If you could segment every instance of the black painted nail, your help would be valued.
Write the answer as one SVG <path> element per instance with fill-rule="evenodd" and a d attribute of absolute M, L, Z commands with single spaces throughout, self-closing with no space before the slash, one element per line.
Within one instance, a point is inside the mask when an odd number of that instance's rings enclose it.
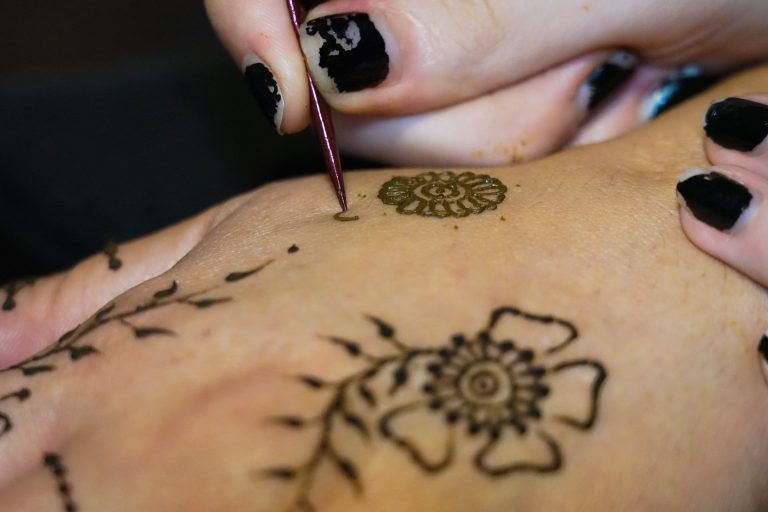
<path fill-rule="evenodd" d="M 768 365 L 768 331 L 762 337 L 759 344 L 758 349 L 759 352 L 762 356 L 766 365 Z"/>
<path fill-rule="evenodd" d="M 279 131 L 282 120 L 282 116 L 284 107 L 284 101 L 278 84 L 271 70 L 263 63 L 254 58 L 247 59 L 246 62 L 245 75 L 250 86 L 251 91 L 257 103 L 269 122 Z"/>
<path fill-rule="evenodd" d="M 705 90 L 718 81 L 718 77 L 704 74 L 699 66 L 689 65 L 667 76 L 651 94 L 645 105 L 646 119 L 654 119 L 664 112 L 695 95 Z"/>
<path fill-rule="evenodd" d="M 678 192 L 695 218 L 721 231 L 725 231 L 733 227 L 752 201 L 753 196 L 746 187 L 717 172 L 702 173 L 697 169 L 685 173 L 682 179 L 677 185 Z"/>
<path fill-rule="evenodd" d="M 625 51 L 621 51 L 614 54 L 602 65 L 591 73 L 582 87 L 584 92 L 579 94 L 586 94 L 588 99 L 586 103 L 588 110 L 592 110 L 598 107 L 631 78 L 635 71 L 637 66 L 637 59 L 631 54 Z"/>
<path fill-rule="evenodd" d="M 740 98 L 728 98 L 711 105 L 706 115 L 704 128 L 708 137 L 721 146 L 738 151 L 747 152 L 754 150 L 768 135 L 768 105 Z"/>
<path fill-rule="evenodd" d="M 306 24 L 304 37 L 321 38 L 318 42 L 305 44 L 305 52 L 309 46 L 313 48 L 321 43 L 317 52 L 319 57 L 318 66 L 325 70 L 339 92 L 353 92 L 376 86 L 383 82 L 388 75 L 390 61 L 382 35 L 366 13 L 352 13 L 350 14 L 334 15 L 310 20 Z"/>

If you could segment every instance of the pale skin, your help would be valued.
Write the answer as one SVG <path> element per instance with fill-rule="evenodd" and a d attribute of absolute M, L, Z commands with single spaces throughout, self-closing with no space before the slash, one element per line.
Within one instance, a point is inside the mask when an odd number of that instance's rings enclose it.
<path fill-rule="evenodd" d="M 382 184 L 395 176 L 415 176 L 423 169 L 351 173 L 347 179 L 355 222 L 334 222 L 335 204 L 327 182 L 320 176 L 268 186 L 152 239 L 121 247 L 121 272 L 109 274 L 102 255 L 63 276 L 41 281 L 17 294 L 18 308 L 0 317 L 4 365 L 14 364 L 33 353 L 129 286 L 112 312 L 130 312 L 177 282 L 172 297 L 216 287 L 195 299 L 233 299 L 204 308 L 177 303 L 100 327 L 80 338 L 99 352 L 75 361 L 62 352 L 47 360 L 57 369 L 28 378 L 15 371 L 0 375 L 0 395 L 26 386 L 32 395 L 23 402 L 0 401 L 0 410 L 13 417 L 13 429 L 0 439 L 0 510 L 36 511 L 62 508 L 51 469 L 41 462 L 46 451 L 60 454 L 78 510 L 289 511 L 296 500 L 295 482 L 264 478 L 262 470 L 301 461 L 310 454 L 315 431 L 285 428 L 269 418 L 319 413 L 326 395 L 298 382 L 295 377 L 309 374 L 334 382 L 362 365 L 323 338 L 337 335 L 375 348 L 380 341 L 366 314 L 388 321 L 407 345 L 422 348 L 442 345 L 458 332 L 472 335 L 486 326 L 491 310 L 508 305 L 569 320 L 578 328 L 578 341 L 563 351 L 570 359 L 591 358 L 602 362 L 607 372 L 594 425 L 583 432 L 557 425 L 550 430 L 562 449 L 563 467 L 549 474 L 521 473 L 493 479 L 471 465 L 479 441 L 462 437 L 453 463 L 437 475 L 424 472 L 402 450 L 376 436 L 368 444 L 346 435 L 345 454 L 355 461 L 363 491 L 359 495 L 333 467 L 320 468 L 311 498 L 318 511 L 423 511 L 582 510 L 759 511 L 768 506 L 764 477 L 768 468 L 768 394 L 756 346 L 767 325 L 768 303 L 763 289 L 691 245 L 680 228 L 674 189 L 678 174 L 688 166 L 707 166 L 699 118 L 712 99 L 768 88 L 768 69 L 762 68 L 729 81 L 654 124 L 614 142 L 573 150 L 526 166 L 483 171 L 507 185 L 506 199 L 494 210 L 463 218 L 436 219 L 401 215 L 375 198 Z M 554 387 L 550 399 L 578 403 L 578 387 Z M 439 438 L 439 424 L 423 423 L 412 429 L 427 438 Z M 133 328 L 162 328 L 176 333 L 136 338 Z M 261 268 L 257 273 L 226 283 L 226 275 Z"/>

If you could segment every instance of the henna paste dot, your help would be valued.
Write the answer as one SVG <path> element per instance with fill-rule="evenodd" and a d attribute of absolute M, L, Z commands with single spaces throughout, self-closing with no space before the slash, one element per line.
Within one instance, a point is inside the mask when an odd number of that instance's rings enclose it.
<path fill-rule="evenodd" d="M 355 221 L 359 220 L 359 216 L 355 215 L 356 216 L 345 216 L 345 212 L 338 212 L 333 216 L 334 220 L 342 222 L 348 222 Z"/>

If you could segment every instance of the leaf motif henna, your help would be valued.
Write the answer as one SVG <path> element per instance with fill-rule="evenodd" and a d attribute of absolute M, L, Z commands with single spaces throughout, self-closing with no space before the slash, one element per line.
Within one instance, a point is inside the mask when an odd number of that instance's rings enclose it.
<path fill-rule="evenodd" d="M 298 510 L 316 510 L 311 497 L 320 465 L 324 460 L 334 465 L 357 490 L 362 488 L 363 477 L 353 461 L 341 457 L 343 436 L 333 436 L 340 425 L 346 425 L 370 442 L 381 440 L 401 451 L 425 473 L 439 473 L 456 462 L 459 443 L 474 437 L 483 439 L 472 459 L 476 470 L 490 477 L 501 477 L 521 473 L 545 473 L 559 470 L 564 465 L 564 456 L 559 443 L 548 430 L 549 425 L 557 423 L 584 431 L 593 427 L 596 421 L 601 390 L 607 378 L 607 372 L 601 363 L 591 358 L 556 362 L 554 354 L 564 350 L 578 339 L 578 331 L 571 322 L 548 315 L 537 315 L 512 307 L 503 307 L 492 311 L 487 326 L 474 336 L 456 335 L 443 345 L 425 348 L 415 348 L 400 341 L 391 325 L 375 317 L 366 317 L 376 328 L 377 340 L 385 343 L 390 351 L 382 356 L 369 353 L 364 343 L 337 336 L 322 338 L 363 364 L 359 370 L 336 382 L 306 375 L 298 378 L 312 391 L 330 394 L 317 418 L 312 420 L 290 416 L 274 419 L 281 425 L 297 430 L 321 426 L 308 459 L 303 464 L 277 466 L 264 472 L 264 476 L 297 483 L 297 493 L 292 506 Z M 557 413 L 550 404 L 551 378 L 581 371 L 580 379 L 591 383 L 584 397 L 588 405 L 584 417 Z M 520 329 L 520 321 L 546 343 L 534 348 L 521 344 L 527 329 Z M 520 336 L 514 338 L 505 337 L 510 331 Z"/>
<path fill-rule="evenodd" d="M 58 354 L 67 353 L 71 362 L 77 362 L 85 358 L 99 354 L 99 350 L 92 345 L 82 343 L 84 338 L 106 325 L 116 323 L 124 325 L 130 329 L 135 339 L 142 340 L 159 337 L 171 337 L 177 335 L 173 330 L 160 326 L 144 326 L 134 324 L 133 320 L 147 312 L 174 305 L 186 305 L 201 309 L 205 309 L 230 302 L 232 297 L 210 297 L 206 295 L 222 287 L 255 275 L 275 261 L 271 260 L 251 270 L 232 273 L 226 276 L 223 283 L 209 288 L 180 295 L 180 286 L 175 280 L 168 286 L 153 293 L 151 299 L 129 310 L 119 312 L 117 302 L 112 302 L 103 307 L 84 323 L 61 336 L 57 342 L 24 361 L 8 368 L 0 370 L 0 373 L 18 371 L 24 377 L 33 377 L 55 371 L 57 366 L 50 361 Z M 8 414 L 4 411 L 0 411 L 0 439 L 12 429 L 13 424 Z M 15 397 L 22 401 L 29 397 L 29 390 L 25 388 L 26 395 L 12 394 L 0 397 L 0 402 Z"/>
<path fill-rule="evenodd" d="M 103 247 L 102 252 L 108 257 L 108 268 L 112 271 L 117 271 L 122 267 L 123 263 L 121 259 L 116 256 L 119 250 L 119 247 L 116 242 L 110 241 Z"/>
<path fill-rule="evenodd" d="M 0 289 L 5 292 L 5 298 L 0 309 L 0 310 L 8 312 L 14 310 L 17 305 L 15 298 L 18 293 L 23 289 L 31 286 L 35 284 L 36 280 L 37 279 L 32 278 L 28 279 L 25 279 L 13 282 L 3 285 Z"/>

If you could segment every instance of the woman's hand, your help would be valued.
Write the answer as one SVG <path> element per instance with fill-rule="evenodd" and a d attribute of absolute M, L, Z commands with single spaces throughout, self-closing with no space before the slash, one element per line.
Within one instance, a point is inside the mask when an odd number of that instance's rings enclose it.
<path fill-rule="evenodd" d="M 312 9 L 302 31 L 302 44 L 311 70 L 326 99 L 337 110 L 355 117 L 339 119 L 340 139 L 348 151 L 396 163 L 498 164 L 538 157 L 573 141 L 576 128 L 596 116 L 588 107 L 603 106 L 607 117 L 576 142 L 601 140 L 627 130 L 664 108 L 672 89 L 702 86 L 689 71 L 661 87 L 666 73 L 688 63 L 697 63 L 708 73 L 718 73 L 768 55 L 768 6 L 763 0 L 665 2 L 654 0 L 640 11 L 633 3 L 569 2 L 558 0 L 530 3 L 499 0 L 455 2 L 388 0 L 332 0 Z M 288 17 L 285 0 L 206 0 L 210 16 L 227 47 L 247 73 L 265 111 L 280 130 L 289 134 L 304 128 L 309 122 L 304 61 Z M 630 48 L 642 61 L 663 68 L 628 79 L 634 67 L 619 56 L 624 67 L 599 93 L 590 94 L 589 77 L 613 56 L 595 51 L 608 48 Z M 595 99 L 605 99 L 623 84 L 629 92 L 609 106 Z M 643 100 L 656 97 L 656 106 Z"/>
<path fill-rule="evenodd" d="M 713 169 L 691 169 L 682 176 L 677 188 L 683 207 L 681 211 L 683 228 L 691 241 L 705 251 L 744 273 L 764 286 L 768 286 L 768 213 L 765 202 L 768 195 L 768 94 L 757 94 L 739 98 L 728 98 L 714 103 L 709 109 L 705 118 L 706 150 Z"/>

